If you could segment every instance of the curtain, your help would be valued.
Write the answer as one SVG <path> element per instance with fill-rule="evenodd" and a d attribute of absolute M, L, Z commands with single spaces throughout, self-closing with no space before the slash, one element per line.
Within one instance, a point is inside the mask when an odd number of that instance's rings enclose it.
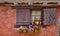
<path fill-rule="evenodd" d="M 56 8 L 45 8 L 44 11 L 43 15 L 44 17 L 43 16 L 44 22 L 43 20 L 44 25 L 45 25 L 49 24 L 47 25 L 51 24 L 55 24 L 56 22 Z"/>
<path fill-rule="evenodd" d="M 30 23 L 30 10 L 28 9 L 16 9 L 16 21 L 17 25 L 29 25 Z"/>

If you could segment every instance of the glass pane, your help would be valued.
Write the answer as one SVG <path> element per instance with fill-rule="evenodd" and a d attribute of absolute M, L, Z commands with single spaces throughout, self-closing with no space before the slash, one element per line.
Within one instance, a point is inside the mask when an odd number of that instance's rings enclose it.
<path fill-rule="evenodd" d="M 34 17 L 35 17 L 39 20 L 41 17 L 40 16 L 32 16 L 32 20 L 34 20 Z"/>
<path fill-rule="evenodd" d="M 41 10 L 32 10 L 32 21 L 34 21 L 35 17 L 39 20 L 41 19 Z"/>
<path fill-rule="evenodd" d="M 41 11 L 36 10 L 34 11 L 33 9 L 32 14 L 33 15 L 41 15 Z"/>

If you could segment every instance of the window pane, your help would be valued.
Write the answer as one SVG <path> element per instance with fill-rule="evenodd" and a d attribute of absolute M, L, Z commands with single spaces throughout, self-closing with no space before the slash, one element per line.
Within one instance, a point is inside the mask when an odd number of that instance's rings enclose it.
<path fill-rule="evenodd" d="M 32 10 L 32 21 L 34 21 L 35 16 L 39 21 L 41 18 L 41 10 Z"/>
<path fill-rule="evenodd" d="M 34 20 L 34 17 L 35 17 L 39 20 L 41 17 L 40 16 L 32 16 L 32 20 Z"/>
<path fill-rule="evenodd" d="M 33 10 L 32 13 L 32 15 L 41 15 L 41 11 L 37 10 Z"/>

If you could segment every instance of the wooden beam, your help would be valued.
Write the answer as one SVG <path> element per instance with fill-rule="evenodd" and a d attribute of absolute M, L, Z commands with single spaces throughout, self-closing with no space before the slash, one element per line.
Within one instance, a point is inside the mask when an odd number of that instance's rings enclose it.
<path fill-rule="evenodd" d="M 58 2 L 49 2 L 46 4 L 58 4 Z"/>
<path fill-rule="evenodd" d="M 37 7 L 42 6 L 46 7 L 51 6 L 49 7 L 55 6 L 53 7 L 58 6 L 60 6 L 60 5 L 57 5 L 57 3 L 51 3 L 51 2 L 46 5 L 41 5 L 44 3 L 40 3 L 36 2 L 38 3 L 32 3 L 34 4 L 30 5 L 27 3 L 18 3 L 17 5 L 13 5 L 15 4 L 13 3 L 3 2 L 5 3 L 0 3 L 0 6 L 21 6 L 22 7 L 27 6 L 25 7 L 32 6 L 36 6 Z M 54 5 L 49 5 L 52 4 Z"/>

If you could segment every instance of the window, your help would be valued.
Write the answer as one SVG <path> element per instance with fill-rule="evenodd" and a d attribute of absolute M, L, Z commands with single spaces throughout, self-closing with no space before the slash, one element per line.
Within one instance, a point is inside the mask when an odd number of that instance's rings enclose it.
<path fill-rule="evenodd" d="M 40 25 L 42 21 L 41 20 L 43 20 L 41 19 L 42 18 L 41 16 L 43 15 L 41 14 L 42 12 L 41 10 L 33 10 L 30 12 L 30 9 L 18 9 L 16 13 L 16 26 L 19 31 L 19 32 L 25 33 L 26 32 L 26 33 L 31 33 L 31 32 L 34 33 L 34 32 L 37 33 L 37 32 L 40 32 L 42 26 Z M 36 32 L 36 31 L 38 31 Z"/>
<path fill-rule="evenodd" d="M 38 21 L 40 25 L 42 21 L 41 22 L 42 18 L 41 15 L 42 17 L 42 11 L 40 10 L 32 10 L 31 19 L 32 17 L 32 24 L 34 22 L 35 24 L 35 20 L 37 23 Z"/>
<path fill-rule="evenodd" d="M 24 32 L 25 33 L 26 32 L 26 33 L 29 33 L 29 32 L 36 32 L 37 31 L 37 32 L 40 32 L 41 29 L 41 27 L 45 26 L 45 25 L 49 25 L 49 24 L 55 24 L 56 20 L 55 18 L 56 17 L 56 9 L 55 8 L 48 8 L 48 9 L 44 9 L 43 11 L 45 12 L 42 12 L 42 10 L 32 10 L 30 11 L 30 9 L 18 9 L 16 10 L 16 27 L 18 27 L 19 28 L 19 32 L 21 31 L 21 32 Z M 40 24 L 44 24 L 42 26 Z M 22 30 L 22 31 L 21 30 Z"/>
<path fill-rule="evenodd" d="M 16 12 L 16 27 L 21 27 L 19 26 L 27 25 L 27 26 L 34 23 L 35 17 L 40 24 L 41 24 L 42 20 L 41 22 L 42 18 L 41 20 L 42 13 L 41 15 L 42 11 L 40 10 L 32 10 L 31 13 L 29 9 L 17 9 Z"/>
<path fill-rule="evenodd" d="M 30 23 L 30 10 L 28 9 L 16 9 L 16 27 L 24 26 L 24 25 L 28 26 Z"/>
<path fill-rule="evenodd" d="M 43 24 L 46 25 L 56 24 L 56 8 L 45 8 L 44 11 L 43 15 L 44 13 L 43 17 L 44 15 L 43 20 L 44 18 Z"/>

